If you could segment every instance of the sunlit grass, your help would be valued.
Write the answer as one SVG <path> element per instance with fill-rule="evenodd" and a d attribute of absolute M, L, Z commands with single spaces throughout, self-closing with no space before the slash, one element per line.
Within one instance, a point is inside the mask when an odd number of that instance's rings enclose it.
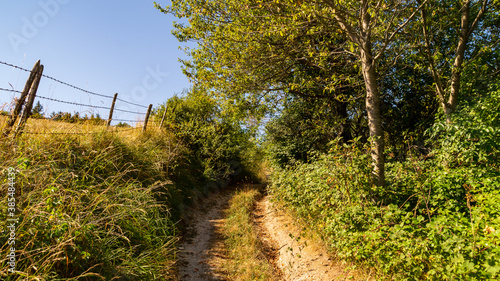
<path fill-rule="evenodd" d="M 7 275 L 6 255 L 0 257 L 0 280 L 61 280 L 67 278 L 82 280 L 108 280 L 121 277 L 127 280 L 173 280 L 175 257 L 176 229 L 170 215 L 176 190 L 172 187 L 166 167 L 179 159 L 179 154 L 174 150 L 165 148 L 176 145 L 172 135 L 151 127 L 144 134 L 139 126 L 135 130 L 88 124 L 74 124 L 41 119 L 29 119 L 25 132 L 14 140 L 10 137 L 0 139 L 0 160 L 2 197 L 0 203 L 0 226 L 2 230 L 6 229 L 7 219 L 7 171 L 9 167 L 16 168 L 16 214 L 19 219 L 16 232 L 16 263 L 17 275 Z M 0 253 L 7 253 L 9 247 L 6 232 L 0 234 Z M 0 123 L 3 128 L 7 118 L 0 115 Z"/>
<path fill-rule="evenodd" d="M 260 194 L 258 190 L 254 188 L 246 188 L 236 192 L 230 201 L 230 205 L 226 213 L 226 221 L 223 227 L 224 244 L 226 245 L 228 259 L 224 259 L 223 267 L 227 273 L 229 280 L 273 280 L 272 266 L 270 265 L 261 251 L 262 246 L 256 234 L 252 223 L 251 216 L 254 204 Z"/>

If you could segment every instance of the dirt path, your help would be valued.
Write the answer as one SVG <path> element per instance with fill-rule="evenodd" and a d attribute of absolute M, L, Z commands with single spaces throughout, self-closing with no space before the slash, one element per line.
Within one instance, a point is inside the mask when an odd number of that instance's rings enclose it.
<path fill-rule="evenodd" d="M 255 230 L 263 245 L 262 251 L 270 263 L 275 267 L 276 281 L 306 281 L 323 280 L 327 281 L 336 280 L 367 280 L 372 278 L 359 278 L 356 273 L 348 270 L 343 266 L 335 263 L 330 260 L 324 247 L 317 245 L 304 238 L 298 239 L 300 232 L 290 217 L 274 209 L 267 196 L 257 202 L 254 212 L 254 220 Z M 213 194 L 196 208 L 190 210 L 190 215 L 186 221 L 188 226 L 179 248 L 179 281 L 213 281 L 226 280 L 220 267 L 221 261 L 226 258 L 224 252 L 224 244 L 221 237 L 220 230 L 224 222 L 223 210 L 227 208 L 232 192 L 224 191 L 218 194 Z"/>
<path fill-rule="evenodd" d="M 217 265 L 217 258 L 224 254 L 220 252 L 220 247 L 213 246 L 218 244 L 219 237 L 216 235 L 217 229 L 221 227 L 223 216 L 222 210 L 226 207 L 231 195 L 228 191 L 224 191 L 217 194 L 213 194 L 209 198 L 204 200 L 197 208 L 192 209 L 187 220 L 188 227 L 179 247 L 179 281 L 203 281 L 224 280 Z"/>
<path fill-rule="evenodd" d="M 260 231 L 259 235 L 264 243 L 276 251 L 270 259 L 279 269 L 282 273 L 282 280 L 304 281 L 321 280 L 327 281 L 336 280 L 356 280 L 348 270 L 343 266 L 333 263 L 328 257 L 326 250 L 322 247 L 314 244 L 304 238 L 298 239 L 300 232 L 292 226 L 293 222 L 289 217 L 276 210 L 270 202 L 268 197 L 266 196 L 256 204 L 255 216 L 255 220 L 257 227 Z"/>

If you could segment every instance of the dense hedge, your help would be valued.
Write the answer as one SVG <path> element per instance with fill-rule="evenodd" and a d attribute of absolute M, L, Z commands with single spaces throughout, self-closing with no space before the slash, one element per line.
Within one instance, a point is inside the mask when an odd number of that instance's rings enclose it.
<path fill-rule="evenodd" d="M 494 91 L 474 104 L 461 108 L 451 124 L 439 121 L 428 131 L 430 154 L 411 156 L 404 162 L 390 161 L 387 165 L 387 184 L 383 189 L 370 185 L 370 168 L 367 149 L 356 145 L 334 146 L 328 154 L 320 156 L 315 162 L 276 170 L 273 176 L 270 191 L 274 199 L 317 228 L 338 257 L 364 263 L 374 267 L 387 278 L 392 277 L 398 280 L 491 280 L 500 278 L 500 217 L 500 172 L 498 159 L 500 144 L 500 91 Z"/>

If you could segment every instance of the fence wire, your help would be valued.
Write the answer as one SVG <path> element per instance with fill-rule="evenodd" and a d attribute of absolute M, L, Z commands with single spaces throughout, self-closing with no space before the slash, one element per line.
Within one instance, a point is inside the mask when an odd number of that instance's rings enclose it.
<path fill-rule="evenodd" d="M 110 96 L 97 93 L 86 90 L 76 86 L 70 84 L 54 78 L 50 76 L 43 74 L 41 76 L 52 80 L 59 83 L 67 86 L 81 91 L 89 94 L 102 97 L 107 98 L 113 99 L 113 96 Z"/>
<path fill-rule="evenodd" d="M 88 135 L 99 134 L 103 133 L 103 131 L 99 132 L 35 132 L 25 131 L 24 134 L 33 135 Z M 124 132 L 141 129 L 143 128 L 129 128 L 127 129 L 117 129 L 111 130 L 108 132 L 117 133 Z"/>
<path fill-rule="evenodd" d="M 83 104 L 74 102 L 65 101 L 46 97 L 38 95 L 36 97 L 43 99 L 49 100 L 61 103 L 69 104 L 73 105 L 89 107 L 99 109 L 106 109 L 110 110 L 111 109 L 110 107 L 100 106 L 91 105 L 87 104 Z M 114 111 L 118 111 L 135 114 L 144 114 L 146 113 L 124 110 L 115 108 Z"/>
<path fill-rule="evenodd" d="M 57 102 L 62 103 L 74 105 L 81 106 L 89 107 L 93 108 L 104 109 L 110 109 L 110 107 L 98 106 L 91 105 L 78 103 L 74 102 L 64 101 L 52 98 L 45 97 L 38 95 L 35 97 L 43 99 Z M 117 110 L 116 108 L 115 110 Z"/>
<path fill-rule="evenodd" d="M 116 109 L 115 107 L 114 111 L 125 112 L 125 113 L 140 114 L 146 114 L 142 112 L 127 111 L 129 110 Z"/>
<path fill-rule="evenodd" d="M 0 60 L 0 64 L 1 64 L 12 67 L 18 69 L 28 72 L 32 72 L 31 71 L 15 65 L 11 64 L 1 61 Z"/>
<path fill-rule="evenodd" d="M 21 91 L 10 89 L 0 88 L 0 91 L 4 91 L 18 93 L 23 93 Z"/>
<path fill-rule="evenodd" d="M 145 108 L 146 108 L 147 110 L 148 106 L 146 106 L 134 103 L 118 98 L 117 99 L 117 100 L 122 102 L 126 103 L 140 107 Z"/>
<path fill-rule="evenodd" d="M 62 81 L 60 80 L 44 74 L 42 74 L 42 77 L 44 77 L 59 83 L 78 90 L 88 94 L 102 97 L 112 99 L 115 97 L 111 96 L 89 91 L 76 86 Z M 1 64 L 18 69 L 19 69 L 26 72 L 30 72 L 32 71 L 18 66 L 1 61 L 0 60 L 0 64 Z M 118 98 L 116 99 L 119 100 L 119 101 L 136 106 L 144 108 L 148 108 L 148 106 L 146 106 L 134 103 Z"/>
<path fill-rule="evenodd" d="M 113 117 L 112 121 L 127 122 L 135 122 L 139 123 L 143 121 L 135 120 L 119 119 L 114 119 Z"/>
<path fill-rule="evenodd" d="M 87 104 L 83 104 L 74 102 L 65 101 L 38 95 L 35 97 L 43 99 L 57 102 L 62 103 L 74 105 L 81 106 L 89 107 L 99 109 L 111 109 L 110 107 L 100 106 L 91 105 Z M 114 111 L 118 111 L 127 113 L 138 114 L 144 114 L 146 113 L 140 112 L 131 111 L 119 109 L 117 109 L 115 107 Z M 0 88 L 0 91 L 4 91 L 18 93 L 23 93 L 20 91 L 2 88 Z M 134 120 L 121 120 L 119 121 L 136 122 L 135 120 Z M 117 119 L 112 119 L 115 120 L 119 120 Z"/>

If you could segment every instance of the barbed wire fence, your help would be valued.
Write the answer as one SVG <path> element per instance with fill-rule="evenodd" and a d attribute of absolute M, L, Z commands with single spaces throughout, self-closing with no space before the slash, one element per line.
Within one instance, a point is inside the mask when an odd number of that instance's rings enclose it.
<path fill-rule="evenodd" d="M 142 131 L 146 131 L 147 126 L 152 107 L 152 103 L 147 106 L 131 102 L 118 98 L 118 92 L 112 96 L 89 91 L 71 84 L 44 74 L 43 73 L 44 66 L 38 60 L 31 71 L 16 65 L 1 61 L 0 64 L 30 73 L 22 92 L 12 89 L 0 88 L 0 92 L 10 92 L 20 95 L 15 104 L 14 108 L 8 118 L 6 125 L 2 133 L 5 136 L 9 136 L 13 131 L 13 138 L 23 133 L 37 135 L 45 134 L 56 135 L 73 134 L 77 135 L 94 134 L 98 132 L 42 132 L 26 131 L 24 128 L 28 119 L 32 114 L 33 106 L 35 98 L 37 98 L 64 104 L 68 104 L 96 109 L 102 109 L 109 110 L 109 116 L 107 120 L 98 118 L 97 119 L 105 121 L 107 130 L 110 130 L 110 125 L 112 121 L 127 122 L 137 122 L 137 120 L 119 119 L 113 119 L 113 115 L 114 111 L 139 115 L 145 115 Z M 37 95 L 38 86 L 42 78 L 46 78 L 84 93 L 103 98 L 107 98 L 112 100 L 110 107 L 88 104 L 73 102 Z M 117 100 L 123 103 L 129 104 L 137 107 L 147 109 L 147 112 L 142 112 L 115 108 L 115 104 Z M 118 130 L 114 127 L 114 131 L 124 132 L 139 129 L 141 128 L 131 128 Z"/>

